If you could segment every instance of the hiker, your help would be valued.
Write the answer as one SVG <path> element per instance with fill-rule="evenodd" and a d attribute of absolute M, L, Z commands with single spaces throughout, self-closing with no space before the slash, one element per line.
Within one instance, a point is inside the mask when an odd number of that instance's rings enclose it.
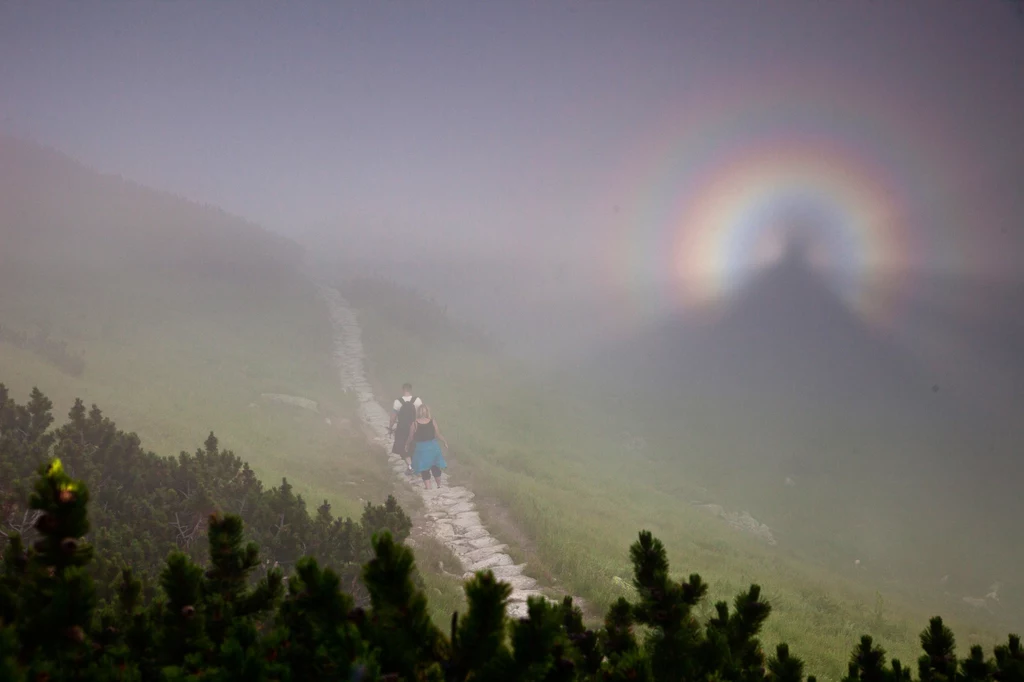
<path fill-rule="evenodd" d="M 416 418 L 417 409 L 423 405 L 421 398 L 412 396 L 412 386 L 409 382 L 402 386 L 403 395 L 394 401 L 390 417 L 389 432 L 395 436 L 392 448 L 392 453 L 400 455 L 407 463 L 407 475 L 413 475 L 411 455 L 407 448 L 411 428 Z"/>
<path fill-rule="evenodd" d="M 430 489 L 431 475 L 435 481 L 438 489 L 441 485 L 442 469 L 447 467 L 439 441 L 448 449 L 448 444 L 441 432 L 427 405 L 421 405 L 417 411 L 417 419 L 413 422 L 407 443 L 407 451 L 412 451 L 413 471 L 420 474 L 423 480 L 425 489 Z"/>

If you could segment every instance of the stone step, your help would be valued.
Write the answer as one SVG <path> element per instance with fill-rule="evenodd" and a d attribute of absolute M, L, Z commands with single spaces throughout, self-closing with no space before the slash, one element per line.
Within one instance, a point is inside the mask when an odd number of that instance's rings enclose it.
<path fill-rule="evenodd" d="M 467 568 L 468 572 L 475 572 L 487 569 L 492 569 L 504 566 L 510 566 L 514 564 L 513 560 L 509 555 L 502 553 L 496 553 L 470 564 Z"/>
<path fill-rule="evenodd" d="M 538 585 L 537 581 L 533 578 L 523 575 L 519 575 L 515 576 L 511 576 L 501 579 L 501 581 L 509 584 L 515 590 L 530 590 L 534 588 Z"/>
<path fill-rule="evenodd" d="M 452 521 L 448 521 L 455 529 L 457 537 L 469 540 L 478 539 L 489 536 L 489 532 L 481 525 L 466 527 L 459 526 Z"/>
<path fill-rule="evenodd" d="M 460 559 L 471 563 L 480 561 L 492 555 L 501 553 L 501 551 L 507 549 L 507 545 L 500 544 L 491 547 L 487 547 L 479 549 L 474 549 L 464 552 L 456 552 Z"/>
<path fill-rule="evenodd" d="M 452 519 L 453 524 L 457 527 L 469 528 L 474 527 L 481 526 L 482 522 L 477 512 L 463 512 L 454 516 Z"/>
<path fill-rule="evenodd" d="M 436 524 L 433 528 L 433 535 L 444 542 L 453 542 L 457 536 L 454 527 L 449 524 Z"/>
<path fill-rule="evenodd" d="M 449 514 L 456 515 L 461 513 L 470 512 L 475 512 L 475 507 L 472 502 L 466 501 L 460 501 L 446 507 L 445 511 Z"/>
<path fill-rule="evenodd" d="M 500 580 L 516 576 L 521 576 L 526 564 L 520 564 L 518 565 L 507 565 L 491 567 L 489 569 L 495 577 Z M 463 575 L 464 579 L 471 579 L 474 575 L 474 571 L 468 571 Z"/>
<path fill-rule="evenodd" d="M 540 590 L 514 590 L 509 598 L 509 602 L 526 602 L 531 597 L 538 597 L 547 598 Z M 549 599 L 548 601 L 554 601 Z"/>
<path fill-rule="evenodd" d="M 481 549 L 483 548 L 501 545 L 500 541 L 489 535 L 487 535 L 476 539 L 468 540 L 467 544 L 475 549 Z"/>

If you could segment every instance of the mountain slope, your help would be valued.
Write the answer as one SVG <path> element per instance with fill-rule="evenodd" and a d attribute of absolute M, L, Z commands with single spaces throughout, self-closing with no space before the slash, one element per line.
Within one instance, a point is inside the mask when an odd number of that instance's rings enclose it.
<path fill-rule="evenodd" d="M 342 483 L 364 479 L 361 496 L 390 490 L 388 471 L 365 462 L 361 433 L 336 427 L 353 406 L 340 401 L 332 376 L 330 327 L 326 312 L 300 268 L 304 252 L 295 244 L 225 212 L 96 172 L 58 152 L 22 140 L 0 137 L 0 378 L 19 399 L 37 386 L 54 400 L 57 414 L 69 408 L 76 397 L 103 405 L 113 420 L 131 422 L 158 453 L 169 454 L 202 442 L 213 429 L 225 444 L 245 457 L 264 480 L 284 476 L 309 498 L 329 498 L 342 513 L 359 513 L 359 497 Z M 317 412 L 270 402 L 263 394 L 286 394 L 316 401 Z"/>
<path fill-rule="evenodd" d="M 0 253 L 8 260 L 53 259 L 63 255 L 73 256 L 77 263 L 105 264 L 114 260 L 125 266 L 170 268 L 210 274 L 239 269 L 252 276 L 286 272 L 297 267 L 303 254 L 296 244 L 213 207 L 204 206 L 109 175 L 98 173 L 59 152 L 18 139 L 0 135 L 0 237 L 4 246 Z"/>
<path fill-rule="evenodd" d="M 866 324 L 796 250 L 792 250 L 780 263 L 758 274 L 737 296 L 721 305 L 711 316 L 678 315 L 599 351 L 586 366 L 586 373 L 598 379 L 605 389 L 643 402 L 643 395 L 655 394 L 682 400 L 769 412 L 777 417 L 799 419 L 801 415 L 828 412 L 852 425 L 898 428 L 934 428 L 936 424 L 975 433 L 992 426 L 993 405 L 978 403 L 979 387 L 985 378 L 979 371 L 970 375 L 968 359 L 992 365 L 1004 378 L 1019 374 L 1020 364 L 1011 358 L 1005 338 L 1013 325 L 995 324 L 1002 301 L 1013 300 L 1012 289 L 993 299 L 994 314 L 966 326 L 947 305 L 918 303 L 894 328 L 876 329 Z M 967 358 L 937 355 L 927 343 L 938 338 L 939 329 L 956 336 Z"/>
<path fill-rule="evenodd" d="M 947 303 L 936 302 L 931 312 L 918 303 L 894 332 L 880 332 L 866 325 L 801 257 L 795 253 L 757 275 L 744 290 L 708 317 L 672 317 L 592 357 L 585 372 L 592 394 L 615 396 L 616 421 L 642 433 L 662 459 L 672 464 L 679 481 L 700 482 L 716 500 L 747 510 L 773 528 L 781 541 L 814 557 L 837 561 L 853 555 L 904 579 L 941 567 L 978 588 L 1022 559 L 1018 548 L 1000 546 L 1000 535 L 1014 532 L 1009 515 L 1020 513 L 1019 429 L 993 397 L 978 399 L 984 376 L 967 363 L 973 359 L 1009 376 L 1015 366 L 985 350 L 1006 347 L 978 322 L 974 327 L 962 323 Z M 965 547 L 999 546 L 981 563 L 944 549 L 942 538 L 951 533 L 968 537 Z M 926 345 L 942 331 L 950 333 L 963 353 L 945 356 Z M 995 298 L 985 323 L 999 330 L 1011 327 Z M 1014 300 L 1011 287 L 999 299 Z M 951 301 L 948 291 L 938 300 Z"/>

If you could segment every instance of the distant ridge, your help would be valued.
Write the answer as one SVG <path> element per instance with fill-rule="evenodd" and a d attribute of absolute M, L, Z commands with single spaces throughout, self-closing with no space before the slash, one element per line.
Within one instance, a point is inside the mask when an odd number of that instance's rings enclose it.
<path fill-rule="evenodd" d="M 61 152 L 36 143 L 0 134 L 0 259 L 48 261 L 62 254 L 73 256 L 78 262 L 104 262 L 118 255 L 127 266 L 164 267 L 213 273 L 220 269 L 248 268 L 256 274 L 298 270 L 303 250 L 296 243 L 223 210 L 95 170 Z"/>

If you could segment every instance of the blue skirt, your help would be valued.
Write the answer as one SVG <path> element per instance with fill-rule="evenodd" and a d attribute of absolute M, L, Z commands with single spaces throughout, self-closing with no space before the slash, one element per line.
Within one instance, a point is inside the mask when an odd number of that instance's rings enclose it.
<path fill-rule="evenodd" d="M 429 470 L 435 466 L 441 469 L 446 469 L 446 463 L 442 450 L 437 440 L 435 439 L 428 441 L 416 442 L 414 452 L 412 458 L 412 466 L 415 473 L 421 473 Z"/>

